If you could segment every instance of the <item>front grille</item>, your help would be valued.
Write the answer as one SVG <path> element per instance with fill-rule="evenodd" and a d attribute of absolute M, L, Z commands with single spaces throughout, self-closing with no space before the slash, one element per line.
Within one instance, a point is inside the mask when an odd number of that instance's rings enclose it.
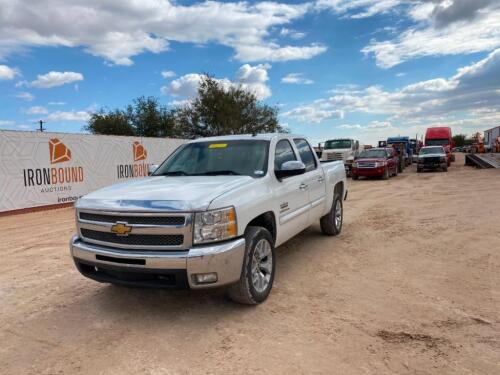
<path fill-rule="evenodd" d="M 123 222 L 127 222 L 129 224 L 162 225 L 185 225 L 185 216 L 137 216 L 115 215 L 109 215 L 97 214 L 85 212 L 80 212 L 79 216 L 81 220 L 85 220 L 89 221 L 109 223 L 115 223 L 119 221 Z"/>
<path fill-rule="evenodd" d="M 82 237 L 92 240 L 117 244 L 124 245 L 147 246 L 179 246 L 183 244 L 184 240 L 184 235 L 162 235 L 140 234 L 131 234 L 127 236 L 119 236 L 113 233 L 107 232 L 96 231 L 82 228 L 81 231 Z"/>
<path fill-rule="evenodd" d="M 364 163 L 358 162 L 358 168 L 375 168 L 375 163 L 373 162 L 362 162 Z"/>
<path fill-rule="evenodd" d="M 440 163 L 440 157 L 428 157 L 424 158 L 424 164 L 436 164 Z"/>
<path fill-rule="evenodd" d="M 344 160 L 343 159 L 342 153 L 328 153 L 327 156 L 327 160 L 331 161 L 332 160 L 336 160 L 336 161 L 340 160 Z"/>

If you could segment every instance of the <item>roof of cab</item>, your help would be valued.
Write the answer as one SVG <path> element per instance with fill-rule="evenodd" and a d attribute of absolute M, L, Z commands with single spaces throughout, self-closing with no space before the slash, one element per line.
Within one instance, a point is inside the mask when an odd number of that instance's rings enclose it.
<path fill-rule="evenodd" d="M 249 134 L 233 135 L 219 136 L 200 138 L 191 141 L 188 143 L 205 142 L 217 141 L 232 140 L 248 140 L 252 139 L 263 140 L 267 140 L 269 141 L 276 138 L 287 138 L 291 137 L 304 138 L 304 137 L 299 135 L 286 133 L 265 133 L 253 135 Z"/>

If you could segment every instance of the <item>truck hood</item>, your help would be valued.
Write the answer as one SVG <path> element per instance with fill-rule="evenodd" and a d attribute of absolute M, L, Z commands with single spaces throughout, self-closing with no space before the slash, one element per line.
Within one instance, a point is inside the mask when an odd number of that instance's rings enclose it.
<path fill-rule="evenodd" d="M 134 211 L 195 211 L 206 210 L 212 200 L 229 191 L 248 183 L 254 179 L 248 176 L 155 176 L 137 180 L 129 181 L 102 188 L 83 197 L 77 202 L 76 207 L 83 208 L 101 210 Z"/>

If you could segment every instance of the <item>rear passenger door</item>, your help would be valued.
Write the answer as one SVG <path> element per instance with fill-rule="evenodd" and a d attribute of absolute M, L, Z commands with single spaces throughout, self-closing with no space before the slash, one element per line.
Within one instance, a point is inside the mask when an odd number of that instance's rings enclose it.
<path fill-rule="evenodd" d="M 306 183 L 306 178 L 304 174 L 301 175 L 288 177 L 277 181 L 276 188 L 274 192 L 277 203 L 278 203 L 280 231 L 279 235 L 283 242 L 304 229 L 308 226 L 309 202 L 308 192 L 305 187 Z M 280 139 L 276 145 L 274 159 L 274 170 L 280 169 L 282 164 L 287 161 L 299 160 L 289 140 L 287 139 Z"/>
<path fill-rule="evenodd" d="M 308 223 L 310 225 L 318 220 L 324 214 L 325 196 L 325 180 L 323 175 L 323 171 L 314 155 L 313 151 L 308 142 L 305 139 L 297 138 L 293 140 L 297 149 L 298 149 L 299 155 L 306 168 L 305 178 L 309 197 L 310 211 Z"/>

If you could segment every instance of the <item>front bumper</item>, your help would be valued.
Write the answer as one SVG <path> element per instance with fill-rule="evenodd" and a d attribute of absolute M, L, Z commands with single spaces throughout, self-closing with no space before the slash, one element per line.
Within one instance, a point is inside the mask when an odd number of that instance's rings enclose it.
<path fill-rule="evenodd" d="M 438 163 L 418 163 L 418 168 L 423 169 L 443 169 L 447 167 L 447 162 L 440 162 Z"/>
<path fill-rule="evenodd" d="M 197 246 L 185 251 L 134 251 L 112 248 L 83 242 L 77 235 L 71 239 L 70 246 L 71 254 L 79 271 L 85 276 L 101 282 L 108 282 L 133 286 L 156 287 L 188 287 L 194 289 L 217 287 L 233 283 L 239 280 L 245 251 L 245 240 L 241 238 L 221 243 Z M 194 274 L 217 273 L 217 282 L 202 284 L 197 283 Z"/>
<path fill-rule="evenodd" d="M 352 174 L 355 176 L 366 177 L 379 177 L 383 176 L 386 167 L 376 167 L 372 168 L 353 168 Z"/>

